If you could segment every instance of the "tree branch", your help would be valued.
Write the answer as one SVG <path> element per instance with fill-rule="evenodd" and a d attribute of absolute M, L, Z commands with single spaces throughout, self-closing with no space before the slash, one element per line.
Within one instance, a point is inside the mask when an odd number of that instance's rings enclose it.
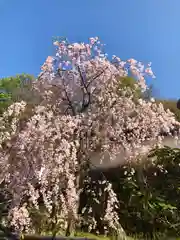
<path fill-rule="evenodd" d="M 63 79 L 62 83 L 63 81 L 64 90 L 66 97 L 66 99 L 68 103 L 68 105 L 72 111 L 72 113 L 75 117 L 76 113 L 75 110 L 71 101 L 66 90 L 66 87 L 63 78 L 62 81 Z M 61 78 L 60 71 L 61 70 L 58 70 L 58 73 Z M 66 110 L 67 112 L 67 109 Z"/>
<path fill-rule="evenodd" d="M 81 111 L 82 112 L 89 106 L 91 97 L 90 92 L 89 93 L 88 88 L 85 83 L 84 78 L 81 71 L 80 67 L 78 65 L 78 70 L 81 80 L 82 85 L 83 89 L 82 87 L 83 97 L 83 105 Z M 87 103 L 86 101 L 85 103 L 85 96 L 87 93 L 88 99 Z M 86 93 L 85 92 L 86 90 Z"/>

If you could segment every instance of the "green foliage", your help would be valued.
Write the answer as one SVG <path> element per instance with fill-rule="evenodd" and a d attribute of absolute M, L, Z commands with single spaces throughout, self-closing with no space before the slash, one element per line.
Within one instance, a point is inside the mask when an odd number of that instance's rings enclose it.
<path fill-rule="evenodd" d="M 33 96 L 34 97 L 31 90 L 33 81 L 35 80 L 33 76 L 28 74 L 22 74 L 12 77 L 8 77 L 0 79 L 0 114 L 4 113 L 3 112 L 12 102 L 24 100 L 33 100 Z"/>
<path fill-rule="evenodd" d="M 129 87 L 130 87 L 130 88 L 135 90 L 136 89 L 135 84 L 136 84 L 136 80 L 134 78 L 127 76 L 129 77 L 121 77 L 121 86 L 122 88 Z"/>
<path fill-rule="evenodd" d="M 143 160 L 135 163 L 127 164 L 118 168 L 110 169 L 102 171 L 98 170 L 90 175 L 93 176 L 92 182 L 98 186 L 98 182 L 102 180 L 102 175 L 111 182 L 114 190 L 116 192 L 119 203 L 119 208 L 118 212 L 120 223 L 127 234 L 131 236 L 138 236 L 138 239 L 164 239 L 161 237 L 174 236 L 180 236 L 180 157 L 180 149 L 172 149 L 167 147 L 162 149 L 156 149 L 150 153 L 149 158 Z M 92 202 L 89 200 L 89 195 L 84 192 L 83 199 L 82 207 Z M 101 203 L 98 207 L 96 206 L 98 212 L 95 216 L 96 221 L 99 222 L 99 214 L 102 210 L 103 204 Z M 98 225 L 94 232 L 102 232 L 102 226 Z M 87 231 L 86 226 L 81 229 Z M 92 201 L 93 213 L 95 211 Z M 93 183 L 91 187 L 93 191 Z"/>
<path fill-rule="evenodd" d="M 121 77 L 119 81 L 119 88 L 118 90 L 120 95 L 124 94 L 124 91 L 126 91 L 126 95 L 127 95 L 131 96 L 131 92 L 133 92 L 134 99 L 135 101 L 141 97 L 142 97 L 142 95 L 140 87 L 138 87 L 136 80 L 133 78 L 128 76 L 126 77 Z"/>
<path fill-rule="evenodd" d="M 104 173 L 109 180 L 113 183 L 113 188 L 117 194 L 120 205 L 119 218 L 120 216 L 120 222 L 127 234 L 142 234 L 152 239 L 156 233 L 163 235 L 166 234 L 172 236 L 180 236 L 180 156 L 180 149 L 175 149 L 166 148 L 162 149 L 157 149 L 152 152 L 151 157 L 157 158 L 153 163 L 150 159 L 140 163 L 132 165 L 126 165 L 118 169 L 114 169 L 113 171 L 108 171 Z"/>
<path fill-rule="evenodd" d="M 118 88 L 120 95 L 124 95 L 125 90 L 127 95 L 131 96 L 131 91 L 133 94 L 134 99 L 135 103 L 139 98 L 145 99 L 143 100 L 148 100 L 153 97 L 153 85 L 151 84 L 144 93 L 138 85 L 136 80 L 132 77 L 126 76 L 128 77 L 121 77 L 119 83 L 120 81 L 119 90 Z"/>
<path fill-rule="evenodd" d="M 14 90 L 20 88 L 20 87 L 24 87 L 26 88 L 30 85 L 33 80 L 35 80 L 33 76 L 28 74 L 19 74 L 13 77 L 9 77 L 3 78 L 0 80 L 0 89 L 3 89 L 8 92 L 13 94 Z"/>

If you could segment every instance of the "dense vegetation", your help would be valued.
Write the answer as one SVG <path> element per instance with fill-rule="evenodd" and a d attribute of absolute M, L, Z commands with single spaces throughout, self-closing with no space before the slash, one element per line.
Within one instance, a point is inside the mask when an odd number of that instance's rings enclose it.
<path fill-rule="evenodd" d="M 150 66 L 143 70 L 142 64 L 132 59 L 125 62 L 116 57 L 110 62 L 102 55 L 98 39 L 91 39 L 89 45 L 77 44 L 70 44 L 66 42 L 54 42 L 59 54 L 62 58 L 53 60 L 50 56 L 42 67 L 42 72 L 36 82 L 33 76 L 24 74 L 2 79 L 0 83 L 1 94 L 0 99 L 0 141 L 1 147 L 0 164 L 1 200 L 0 209 L 1 225 L 11 226 L 11 230 L 22 233 L 29 232 L 40 234 L 55 234 L 77 235 L 81 232 L 88 232 L 103 235 L 124 237 L 124 232 L 128 235 L 137 235 L 149 238 L 167 236 L 180 236 L 180 153 L 179 149 L 162 148 L 154 147 L 142 154 L 140 152 L 146 139 L 158 139 L 175 129 L 179 130 L 180 114 L 175 102 L 166 100 L 159 100 L 153 101 L 147 97 L 148 91 L 145 87 L 145 74 L 153 75 Z M 62 59 L 68 59 L 64 67 Z M 175 117 L 170 113 L 165 109 L 169 109 L 174 113 Z M 122 145 L 126 151 L 119 150 Z M 131 74 L 127 73 L 127 65 Z M 67 48 L 72 50 L 67 54 Z M 127 159 L 134 159 L 129 163 Z M 100 160 L 104 163 L 99 165 Z M 76 63 L 74 63 L 74 52 Z"/>
<path fill-rule="evenodd" d="M 34 101 L 34 96 L 32 95 L 32 91 L 30 91 L 31 87 L 32 87 L 32 83 L 35 79 L 32 75 L 26 74 L 20 74 L 12 77 L 8 77 L 0 79 L 0 115 L 14 102 L 22 100 L 27 101 Z"/>

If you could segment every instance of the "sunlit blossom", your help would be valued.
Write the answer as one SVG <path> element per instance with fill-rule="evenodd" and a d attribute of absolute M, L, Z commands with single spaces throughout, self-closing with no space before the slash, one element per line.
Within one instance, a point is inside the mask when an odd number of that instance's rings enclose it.
<path fill-rule="evenodd" d="M 0 144 L 1 148 L 0 155 L 0 181 L 5 181 L 13 196 L 12 206 L 9 216 L 12 225 L 21 230 L 27 227 L 32 228 L 28 205 L 23 200 L 26 195 L 29 204 L 38 207 L 39 195 L 49 217 L 55 205 L 57 209 L 57 213 L 66 223 L 70 219 L 77 222 L 80 197 L 83 180 L 91 184 L 91 178 L 87 176 L 89 168 L 98 167 L 106 168 L 121 165 L 128 161 L 135 161 L 137 157 L 144 156 L 154 145 L 149 143 L 160 143 L 162 133 L 170 134 L 176 127 L 179 131 L 179 125 L 171 111 L 165 111 L 162 104 L 157 104 L 152 100 L 148 102 L 141 98 L 134 102 L 134 92 L 127 87 L 123 89 L 124 94 L 120 94 L 121 79 L 125 76 L 131 75 L 137 80 L 136 84 L 143 92 L 146 87 L 146 76 L 154 76 L 150 66 L 145 66 L 133 58 L 126 61 L 114 56 L 109 60 L 97 37 L 90 39 L 89 43 L 75 43 L 71 44 L 66 41 L 55 42 L 56 52 L 55 57 L 48 57 L 43 66 L 39 77 L 34 86 L 42 99 L 24 121 L 22 120 L 28 106 L 25 102 L 15 103 L 10 106 L 0 119 Z M 89 190 L 93 201 L 101 205 L 100 198 L 103 191 L 107 194 L 106 208 L 102 220 L 111 228 L 117 229 L 119 219 L 117 211 L 118 201 L 110 183 L 106 180 L 101 183 L 101 190 Z M 96 220 L 93 215 L 95 210 L 92 205 L 84 207 L 83 211 L 91 229 L 96 228 Z M 129 180 L 134 173 L 133 168 L 129 176 Z M 124 174 L 129 174 L 125 169 Z M 86 179 L 80 178 L 86 175 Z M 180 137 L 177 132 L 176 138 Z"/>

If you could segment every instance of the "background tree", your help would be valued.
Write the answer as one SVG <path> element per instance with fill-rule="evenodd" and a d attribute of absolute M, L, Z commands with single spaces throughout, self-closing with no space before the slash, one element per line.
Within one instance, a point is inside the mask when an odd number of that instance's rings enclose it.
<path fill-rule="evenodd" d="M 37 97 L 32 91 L 32 86 L 35 79 L 32 75 L 26 74 L 20 74 L 12 77 L 8 77 L 0 79 L 0 114 L 2 114 L 4 110 L 14 102 L 23 100 L 28 102 L 31 103 L 36 101 Z"/>

